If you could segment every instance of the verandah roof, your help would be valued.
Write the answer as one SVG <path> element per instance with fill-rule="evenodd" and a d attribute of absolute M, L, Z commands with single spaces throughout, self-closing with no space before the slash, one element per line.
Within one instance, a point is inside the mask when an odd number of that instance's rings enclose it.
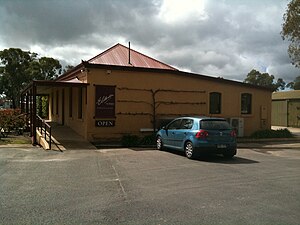
<path fill-rule="evenodd" d="M 26 94 L 31 89 L 34 87 L 36 88 L 36 95 L 45 95 L 50 94 L 53 88 L 64 87 L 85 87 L 89 85 L 89 83 L 84 83 L 76 78 L 74 78 L 74 79 L 66 81 L 62 81 L 46 80 L 34 80 L 22 91 L 22 95 Z"/>
<path fill-rule="evenodd" d="M 68 87 L 86 87 L 90 84 L 84 83 L 76 78 L 74 78 L 74 79 L 66 81 L 41 80 L 34 80 L 22 91 L 21 96 L 21 102 L 22 100 L 21 107 L 23 113 L 26 105 L 26 111 L 30 116 L 30 121 L 29 119 L 30 125 L 30 129 L 32 138 L 32 142 L 34 145 L 37 144 L 36 130 L 37 126 L 36 115 L 36 96 L 41 95 L 47 95 L 51 93 L 53 89 L 53 88 Z"/>

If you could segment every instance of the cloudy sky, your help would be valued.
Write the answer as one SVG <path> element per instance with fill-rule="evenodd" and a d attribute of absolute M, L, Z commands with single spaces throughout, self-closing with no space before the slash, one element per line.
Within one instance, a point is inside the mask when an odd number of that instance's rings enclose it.
<path fill-rule="evenodd" d="M 300 75 L 300 70 L 291 65 L 287 52 L 288 42 L 282 40 L 280 34 L 283 14 L 289 1 L 285 0 L 0 0 L 0 51 L 6 48 L 15 47 L 37 53 L 41 56 L 53 57 L 60 60 L 62 64 L 78 65 L 82 60 L 87 60 L 119 42 L 127 46 L 130 40 L 132 48 L 138 51 L 185 71 L 243 81 L 250 70 L 254 69 L 272 74 L 277 78 L 282 77 L 287 82 L 294 80 L 296 76 Z"/>

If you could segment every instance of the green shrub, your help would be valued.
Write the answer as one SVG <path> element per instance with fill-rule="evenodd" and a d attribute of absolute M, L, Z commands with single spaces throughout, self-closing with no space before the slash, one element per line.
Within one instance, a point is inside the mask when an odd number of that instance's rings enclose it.
<path fill-rule="evenodd" d="M 251 136 L 251 138 L 258 138 L 256 139 L 265 138 L 289 138 L 293 137 L 292 133 L 287 129 L 281 129 L 277 130 L 262 130 L 254 132 Z"/>
<path fill-rule="evenodd" d="M 135 135 L 131 135 L 127 134 L 129 135 L 124 135 L 121 140 L 122 146 L 127 147 L 131 147 L 144 146 L 155 145 L 155 134 L 148 135 L 141 138 Z"/>
<path fill-rule="evenodd" d="M 121 140 L 122 146 L 127 147 L 134 147 L 139 145 L 139 137 L 135 135 L 124 135 Z"/>
<path fill-rule="evenodd" d="M 156 141 L 156 135 L 154 134 L 150 134 L 152 135 L 148 135 L 144 137 L 140 140 L 140 145 L 147 145 L 147 146 L 151 145 L 155 145 Z"/>
<path fill-rule="evenodd" d="M 20 109 L 7 109 L 3 110 L 0 110 L 0 127 L 2 135 L 5 135 L 5 133 L 10 133 L 8 132 L 14 131 L 18 132 L 26 127 L 26 115 L 21 113 Z"/>

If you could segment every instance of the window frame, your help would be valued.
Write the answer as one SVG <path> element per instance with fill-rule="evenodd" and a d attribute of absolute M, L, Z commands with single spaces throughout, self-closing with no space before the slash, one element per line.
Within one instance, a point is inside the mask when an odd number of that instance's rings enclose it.
<path fill-rule="evenodd" d="M 167 129 L 174 130 L 180 129 L 181 124 L 182 120 L 183 119 L 177 119 L 171 122 L 171 123 L 167 125 Z M 178 123 L 178 126 L 173 127 L 169 127 L 174 124 L 177 125 L 176 123 Z"/>
<path fill-rule="evenodd" d="M 218 92 L 210 92 L 209 95 L 209 114 L 221 114 L 222 112 L 222 93 Z M 213 102 L 217 97 L 219 99 L 217 99 L 218 101 L 217 102 Z"/>
<path fill-rule="evenodd" d="M 194 124 L 194 120 L 192 119 L 182 119 L 181 126 L 180 124 L 180 129 L 186 130 L 190 130 L 192 129 Z M 189 124 L 189 126 L 185 126 L 188 124 Z"/>
<path fill-rule="evenodd" d="M 252 113 L 252 101 L 253 97 L 251 96 L 254 96 L 250 93 L 248 93 L 244 92 L 246 93 L 241 93 L 241 108 L 240 106 L 241 114 L 244 115 L 251 115 Z"/>

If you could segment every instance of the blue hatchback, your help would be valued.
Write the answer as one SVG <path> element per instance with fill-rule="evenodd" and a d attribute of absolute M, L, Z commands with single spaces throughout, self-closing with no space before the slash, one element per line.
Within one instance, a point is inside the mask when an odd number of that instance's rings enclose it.
<path fill-rule="evenodd" d="M 225 119 L 221 118 L 201 117 L 183 117 L 172 120 L 169 124 L 158 131 L 156 137 L 157 149 L 161 150 L 164 148 L 169 148 L 184 151 L 187 158 L 191 159 L 198 155 L 197 153 L 205 152 L 208 153 L 223 154 L 224 157 L 231 158 L 237 153 L 236 146 L 236 132 Z"/>

